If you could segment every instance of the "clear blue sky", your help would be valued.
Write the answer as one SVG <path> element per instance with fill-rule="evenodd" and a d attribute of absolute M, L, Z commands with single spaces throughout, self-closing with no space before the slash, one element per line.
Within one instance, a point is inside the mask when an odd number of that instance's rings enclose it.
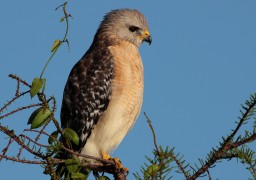
<path fill-rule="evenodd" d="M 70 53 L 67 47 L 63 46 L 52 61 L 45 74 L 47 81 L 47 94 L 56 96 L 58 104 L 57 114 L 58 118 L 61 105 L 63 88 L 70 70 L 85 52 L 91 43 L 96 30 L 105 13 L 118 8 L 134 8 L 140 10 L 147 17 L 153 39 L 151 47 L 144 43 L 140 49 L 145 71 L 145 91 L 142 111 L 148 114 L 155 128 L 159 145 L 176 147 L 176 152 L 183 154 L 185 159 L 192 164 L 198 163 L 197 158 L 205 158 L 212 147 L 216 146 L 223 135 L 231 132 L 239 115 L 240 104 L 246 100 L 250 94 L 256 92 L 255 72 L 256 62 L 256 1 L 250 0 L 245 1 L 233 0 L 199 1 L 201 0 L 145 1 L 89 1 L 76 0 L 68 3 L 68 12 L 74 17 L 70 21 L 70 29 L 68 37 L 71 47 Z M 14 95 L 15 81 L 8 79 L 8 74 L 13 73 L 30 82 L 35 77 L 39 75 L 50 54 L 50 49 L 54 40 L 63 36 L 65 27 L 59 20 L 63 12 L 53 10 L 65 1 L 35 1 L 31 0 L 23 1 L 16 1 L 10 0 L 1 2 L 0 11 L 1 22 L 0 35 L 0 73 L 1 91 L 0 106 Z M 130 169 L 129 179 L 133 179 L 132 173 L 138 170 L 145 160 L 144 155 L 150 155 L 153 147 L 152 135 L 142 112 L 134 128 L 112 155 L 120 157 L 124 165 Z M 32 179 L 43 180 L 50 178 L 42 174 L 42 169 L 35 166 L 2 161 L 0 165 L 1 179 Z M 213 179 L 248 179 L 249 174 L 242 165 L 237 164 L 235 159 L 230 162 L 220 163 L 210 171 Z M 32 110 L 26 113 L 20 113 L 13 117 L 6 120 L 11 128 L 25 128 L 28 116 Z M 25 103 L 31 103 L 30 97 L 24 97 Z M 2 149 L 4 137 L 0 137 L 0 149 Z M 174 175 L 174 179 L 182 179 L 182 175 Z M 21 103 L 17 102 L 14 107 L 20 107 Z"/>

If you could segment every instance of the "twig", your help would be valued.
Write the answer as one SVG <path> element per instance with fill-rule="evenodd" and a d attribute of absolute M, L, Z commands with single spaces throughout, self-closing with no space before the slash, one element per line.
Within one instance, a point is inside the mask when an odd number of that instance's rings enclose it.
<path fill-rule="evenodd" d="M 22 83 L 28 87 L 31 88 L 31 85 L 24 80 L 23 80 L 19 77 L 18 76 L 13 74 L 9 74 L 9 77 L 13 79 L 16 79 L 17 81 Z"/>
<path fill-rule="evenodd" d="M 22 134 L 17 137 L 22 137 L 37 145 L 41 147 L 48 148 L 50 147 L 47 145 L 46 145 L 39 143 L 35 140 L 34 140 L 27 136 L 23 134 Z"/>
<path fill-rule="evenodd" d="M 46 123 L 41 129 L 39 133 L 35 139 L 35 141 L 38 141 L 39 140 L 41 135 L 44 130 L 48 125 L 50 123 L 50 119 L 46 120 L 47 122 Z"/>
<path fill-rule="evenodd" d="M 16 100 L 20 98 L 22 96 L 30 92 L 29 90 L 27 91 L 22 93 L 17 96 L 16 96 L 12 99 L 0 109 L 0 113 L 10 105 Z M 1 116 L 0 118 L 1 120 Z"/>
<path fill-rule="evenodd" d="M 69 153 L 77 156 L 82 157 L 89 159 L 95 160 L 104 164 L 109 164 L 114 166 L 115 165 L 117 164 L 112 160 L 107 160 L 100 158 L 96 157 L 83 154 L 76 152 L 63 146 L 62 149 L 63 149 Z"/>
<path fill-rule="evenodd" d="M 240 146 L 242 145 L 253 141 L 256 140 L 256 133 L 253 133 L 250 137 L 243 139 L 240 141 L 232 143 L 229 144 L 229 149 L 228 147 L 229 150 Z"/>
<path fill-rule="evenodd" d="M 152 132 L 154 141 L 154 145 L 158 154 L 158 156 L 161 156 L 157 143 L 156 139 L 156 135 L 152 124 L 150 119 L 144 111 L 144 114 L 146 118 Z M 170 157 L 175 161 L 179 168 L 182 172 L 186 178 L 187 180 L 189 177 L 187 173 L 186 173 L 185 169 L 176 157 L 171 153 L 170 152 Z M 163 165 L 165 164 L 163 164 L 163 160 L 161 157 L 159 164 L 159 168 L 160 166 L 159 170 L 161 170 Z"/>
<path fill-rule="evenodd" d="M 96 157 L 83 154 L 76 152 L 70 149 L 63 146 L 62 145 L 62 149 L 63 149 L 69 153 L 77 156 L 82 157 L 89 159 L 95 160 L 104 164 L 108 164 L 115 165 L 115 162 L 111 160 L 107 160 L 100 158 Z M 24 129 L 24 131 L 28 131 L 33 132 L 41 133 L 49 137 L 52 136 L 47 133 L 43 131 L 42 132 L 38 130 L 32 129 Z"/>
<path fill-rule="evenodd" d="M 20 140 L 18 136 L 16 136 L 13 130 L 9 130 L 8 128 L 1 125 L 0 126 L 0 130 L 2 131 L 16 142 L 25 149 L 32 154 L 43 159 L 46 157 L 42 154 L 34 151 L 28 147 Z"/>
<path fill-rule="evenodd" d="M 159 155 L 160 155 L 160 152 L 156 141 L 156 137 L 153 126 L 152 125 L 151 121 L 145 112 L 144 113 L 144 114 L 146 118 L 152 132 L 154 141 L 154 145 Z"/>
<path fill-rule="evenodd" d="M 21 146 L 19 149 L 19 151 L 17 155 L 17 158 L 20 159 L 20 157 L 24 148 Z"/>
<path fill-rule="evenodd" d="M 187 178 L 185 179 L 189 179 L 189 175 L 186 173 L 185 169 L 180 162 L 175 156 L 174 154 L 170 153 L 171 158 L 174 159 L 174 160 L 178 166 L 178 168 L 182 171 L 183 175 Z"/>
<path fill-rule="evenodd" d="M 209 180 L 212 180 L 209 170 L 207 170 L 207 175 L 208 173 Z"/>
<path fill-rule="evenodd" d="M 100 163 L 95 162 L 91 163 L 87 162 L 82 164 L 82 167 L 87 168 L 88 168 L 93 171 L 100 172 L 105 172 L 113 175 L 115 180 L 126 180 L 126 174 L 124 172 L 120 171 L 120 169 L 114 165 L 111 164 L 111 165 Z"/>
<path fill-rule="evenodd" d="M 32 129 L 25 129 L 22 131 L 27 132 L 32 132 L 41 133 L 49 137 L 52 136 L 47 133 L 43 131 L 42 133 L 40 130 Z"/>
<path fill-rule="evenodd" d="M 0 153 L 0 158 L 4 158 L 4 159 L 16 162 L 28 164 L 47 164 L 43 161 L 38 161 L 32 160 L 18 159 L 15 157 L 9 157 L 5 155 L 1 154 Z"/>
<path fill-rule="evenodd" d="M 52 52 L 51 56 L 50 56 L 45 65 L 40 75 L 40 79 L 42 79 L 44 73 L 48 65 L 53 58 L 59 48 L 63 43 L 63 42 L 67 42 L 67 38 L 69 27 L 68 18 L 69 16 L 67 12 L 66 13 L 66 8 L 67 2 L 66 2 L 62 5 L 58 6 L 55 10 L 57 10 L 59 7 L 63 7 L 64 16 L 65 16 L 66 25 L 66 29 L 65 34 L 62 41 L 60 41 L 60 43 L 56 46 Z"/>
<path fill-rule="evenodd" d="M 57 129 L 57 130 L 61 135 L 62 131 L 57 120 L 56 121 L 55 117 L 52 117 L 52 120 L 54 124 Z"/>
<path fill-rule="evenodd" d="M 20 91 L 20 79 L 18 79 L 17 82 L 17 86 L 15 96 L 18 96 Z"/>
<path fill-rule="evenodd" d="M 1 155 L 5 156 L 5 155 L 7 152 L 10 146 L 13 141 L 14 140 L 10 138 L 8 143 L 6 147 L 2 150 L 3 154 Z M 2 157 L 0 157 L 0 161 L 4 158 Z"/>
<path fill-rule="evenodd" d="M 40 106 L 43 104 L 41 103 L 36 103 L 38 104 L 33 104 L 26 106 L 21 107 L 14 110 L 4 115 L 0 116 L 0 119 L 2 119 L 11 115 L 17 112 L 21 111 L 25 109 L 28 109 L 33 107 Z"/>

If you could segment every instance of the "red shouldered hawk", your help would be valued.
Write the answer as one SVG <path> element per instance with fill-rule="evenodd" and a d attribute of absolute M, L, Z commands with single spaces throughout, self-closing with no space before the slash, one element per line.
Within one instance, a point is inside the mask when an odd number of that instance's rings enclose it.
<path fill-rule="evenodd" d="M 148 24 L 143 14 L 136 10 L 128 9 L 114 10 L 106 14 L 95 35 L 91 46 L 82 58 L 75 65 L 71 71 L 64 90 L 62 107 L 61 112 L 61 121 L 63 129 L 68 127 L 76 131 L 80 138 L 80 142 L 78 146 L 73 145 L 74 150 L 87 155 L 98 157 L 102 157 L 102 153 L 109 153 L 117 147 L 134 124 L 140 112 L 143 96 L 143 66 L 138 48 L 144 40 L 150 44 L 152 40 L 148 30 Z"/>

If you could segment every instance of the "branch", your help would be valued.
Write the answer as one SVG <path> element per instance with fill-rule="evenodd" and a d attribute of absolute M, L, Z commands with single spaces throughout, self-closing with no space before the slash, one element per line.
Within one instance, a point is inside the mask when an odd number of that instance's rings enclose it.
<path fill-rule="evenodd" d="M 207 172 L 209 168 L 213 166 L 216 162 L 216 161 L 221 160 L 221 159 L 225 154 L 228 151 L 238 147 L 244 144 L 252 141 L 256 139 L 256 134 L 254 133 L 248 138 L 246 138 L 238 142 L 234 142 L 234 144 L 232 141 L 234 137 L 237 133 L 243 124 L 248 118 L 254 110 L 254 108 L 256 104 L 256 100 L 255 96 L 252 96 L 251 99 L 252 102 L 246 101 L 247 107 L 242 106 L 244 110 L 245 109 L 246 110 L 245 113 L 242 113 L 242 118 L 240 118 L 240 120 L 234 131 L 225 139 L 221 146 L 218 150 L 214 150 L 213 154 L 210 157 L 201 168 L 200 168 L 189 178 L 187 179 L 192 180 L 193 180 L 197 178 L 201 175 Z"/>
<path fill-rule="evenodd" d="M 43 161 L 36 161 L 32 160 L 18 159 L 15 157 L 9 157 L 5 155 L 1 154 L 0 153 L 0 158 L 3 159 L 3 158 L 7 160 L 14 161 L 12 162 L 17 162 L 27 164 L 47 164 Z"/>
<path fill-rule="evenodd" d="M 100 158 L 83 154 L 73 151 L 73 150 L 63 146 L 61 142 L 54 138 L 60 145 L 61 143 L 61 149 L 62 149 L 67 152 L 74 157 L 82 157 L 86 159 L 89 159 L 97 161 L 95 162 L 87 162 L 82 164 L 83 167 L 88 168 L 91 170 L 99 172 L 105 172 L 111 174 L 118 180 L 125 180 L 126 176 L 126 173 L 120 169 L 117 165 L 114 160 L 107 160 Z M 24 131 L 34 132 L 43 134 L 49 137 L 52 136 L 47 133 L 43 131 L 39 130 L 31 129 L 24 129 Z M 65 161 L 65 160 L 54 158 L 53 161 L 58 164 L 60 163 L 64 163 Z M 40 146 L 40 144 L 38 143 L 36 144 Z M 43 144 L 42 148 L 44 146 Z"/>
<path fill-rule="evenodd" d="M 4 132 L 7 135 L 20 145 L 22 147 L 32 154 L 43 159 L 46 157 L 43 154 L 36 152 L 31 149 L 20 140 L 18 136 L 16 136 L 13 130 L 10 130 L 6 127 L 0 125 L 0 131 Z"/>
<path fill-rule="evenodd" d="M 24 85 L 30 88 L 31 88 L 31 85 L 24 80 L 23 80 L 19 77 L 18 76 L 13 74 L 9 74 L 9 77 L 18 81 L 19 82 L 23 83 Z M 18 88 L 17 87 L 17 89 L 18 89 Z"/>
<path fill-rule="evenodd" d="M 250 137 L 243 139 L 240 141 L 232 143 L 229 144 L 229 146 L 228 150 L 239 147 L 240 146 L 245 144 L 256 140 L 256 133 L 253 133 Z"/>
<path fill-rule="evenodd" d="M 160 150 L 159 152 L 158 146 L 156 140 L 156 135 L 154 131 L 153 125 L 152 125 L 151 121 L 145 112 L 144 113 L 144 114 L 147 120 L 148 124 L 149 125 L 153 135 L 154 145 L 159 155 L 160 155 Z"/>
<path fill-rule="evenodd" d="M 25 91 L 27 92 L 24 92 L 20 94 L 19 95 L 14 97 L 14 98 L 9 101 L 8 102 L 8 103 L 3 106 L 0 110 L 0 113 L 9 106 L 16 100 L 20 98 L 22 96 L 28 93 L 29 93 L 29 91 Z M 0 117 L 0 119 L 2 118 L 4 117 Z"/>
<path fill-rule="evenodd" d="M 2 119 L 11 115 L 20 111 L 25 110 L 23 109 L 28 109 L 33 107 L 40 106 L 43 104 L 41 103 L 36 103 L 38 104 L 33 104 L 26 106 L 21 107 L 14 110 L 4 115 L 0 116 L 0 119 Z M 13 103 L 11 101 L 8 103 Z M 25 92 L 25 93 L 29 93 L 27 92 L 29 91 Z M 9 104 L 5 105 L 8 106 L 8 105 Z M 23 92 L 22 94 L 24 95 Z"/>
<path fill-rule="evenodd" d="M 164 162 L 164 160 L 168 158 L 169 155 L 176 163 L 178 167 L 184 175 L 188 180 L 189 176 L 182 164 L 174 154 L 172 149 L 170 152 L 172 153 L 160 153 L 162 152 L 162 148 L 160 146 L 161 151 L 159 150 L 156 139 L 156 135 L 152 124 L 150 119 L 144 111 L 144 114 L 147 120 L 148 124 L 149 125 L 153 135 L 154 144 L 157 154 L 157 155 L 160 160 L 158 166 L 159 168 L 158 173 L 159 171 L 161 175 L 162 173 L 162 169 L 167 165 Z M 157 176 L 157 173 L 152 173 L 156 176 Z M 164 156 L 164 157 L 161 156 L 165 155 Z M 151 177 L 154 178 L 156 177 Z"/>

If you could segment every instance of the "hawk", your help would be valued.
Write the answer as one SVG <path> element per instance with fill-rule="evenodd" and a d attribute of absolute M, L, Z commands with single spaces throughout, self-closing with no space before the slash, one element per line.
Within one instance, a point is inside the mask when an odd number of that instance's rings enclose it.
<path fill-rule="evenodd" d="M 115 149 L 120 143 L 134 124 L 140 112 L 143 96 L 143 66 L 138 49 L 144 40 L 150 44 L 152 40 L 148 29 L 148 25 L 146 19 L 143 14 L 136 10 L 130 9 L 121 9 L 111 11 L 105 15 L 95 35 L 92 43 L 90 47 L 83 57 L 75 64 L 70 73 L 64 91 L 61 112 L 61 120 L 62 128 L 70 128 L 76 131 L 80 139 L 79 145 L 72 146 L 75 151 L 88 155 L 101 158 L 103 153 L 109 153 Z"/>

